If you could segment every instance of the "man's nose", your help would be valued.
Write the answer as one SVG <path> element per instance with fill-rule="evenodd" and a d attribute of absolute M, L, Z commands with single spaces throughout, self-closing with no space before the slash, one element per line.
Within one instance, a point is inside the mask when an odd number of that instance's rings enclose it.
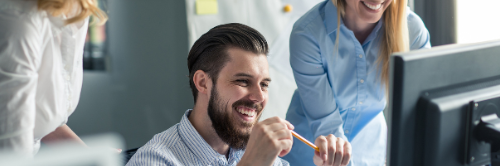
<path fill-rule="evenodd" d="M 259 103 L 263 102 L 267 97 L 267 93 L 264 92 L 260 86 L 253 86 L 255 87 L 250 90 L 250 100 L 255 101 L 253 102 Z"/>

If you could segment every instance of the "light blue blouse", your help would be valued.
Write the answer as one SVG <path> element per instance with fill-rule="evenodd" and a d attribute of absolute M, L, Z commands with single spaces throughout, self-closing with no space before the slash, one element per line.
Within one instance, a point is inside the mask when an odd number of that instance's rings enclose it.
<path fill-rule="evenodd" d="M 385 161 L 387 126 L 382 112 L 386 106 L 385 87 L 380 81 L 380 68 L 376 61 L 379 55 L 382 34 L 383 21 L 379 21 L 374 29 L 363 43 L 359 43 L 354 34 L 341 22 L 339 37 L 339 43 L 335 43 L 337 32 L 337 9 L 330 0 L 317 5 L 300 18 L 294 25 L 290 39 L 290 62 L 298 89 L 294 93 L 286 118 L 295 126 L 295 131 L 313 142 L 318 136 L 331 134 L 350 141 L 353 149 L 351 165 L 383 165 Z M 410 43 L 410 49 L 430 48 L 430 40 L 428 31 L 420 18 L 408 9 L 408 22 Z M 314 154 L 313 149 L 295 139 L 292 150 L 284 159 L 288 160 L 291 165 L 313 165 L 312 158 Z M 335 44 L 338 44 L 338 54 L 336 53 Z"/>

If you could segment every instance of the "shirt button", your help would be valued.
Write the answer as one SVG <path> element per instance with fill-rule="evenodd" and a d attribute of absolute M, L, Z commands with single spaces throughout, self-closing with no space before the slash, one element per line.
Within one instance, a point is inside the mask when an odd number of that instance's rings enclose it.
<path fill-rule="evenodd" d="M 360 83 L 364 83 L 364 80 L 362 79 L 361 78 Z"/>
<path fill-rule="evenodd" d="M 359 54 L 359 57 L 362 58 L 364 56 L 361 54 Z"/>
<path fill-rule="evenodd" d="M 350 109 L 353 111 L 354 111 L 357 109 L 355 108 Z"/>
<path fill-rule="evenodd" d="M 363 104 L 363 102 L 359 102 L 359 104 Z"/>
<path fill-rule="evenodd" d="M 350 132 L 347 130 L 345 130 L 346 135 L 348 133 Z"/>

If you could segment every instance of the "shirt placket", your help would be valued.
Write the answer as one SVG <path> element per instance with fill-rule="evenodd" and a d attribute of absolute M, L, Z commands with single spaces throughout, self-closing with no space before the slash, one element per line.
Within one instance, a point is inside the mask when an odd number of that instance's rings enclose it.
<path fill-rule="evenodd" d="M 228 163 L 225 156 L 224 155 L 220 155 L 217 157 L 217 161 L 219 165 L 224 166 L 228 165 Z"/>
<path fill-rule="evenodd" d="M 366 84 L 367 84 L 366 80 L 367 76 L 367 66 L 366 57 L 367 57 L 366 53 L 362 47 L 360 45 L 358 48 L 359 51 L 357 59 L 357 68 L 356 68 L 358 75 L 357 84 L 358 82 L 357 93 L 357 100 L 355 106 L 356 104 L 356 109 L 360 109 L 367 96 L 367 88 Z"/>
<path fill-rule="evenodd" d="M 241 156 L 240 153 L 240 151 L 237 151 L 233 149 L 230 149 L 230 151 L 228 161 L 228 165 L 234 166 L 236 165 L 238 160 L 239 160 L 239 157 L 237 156 Z"/>
<path fill-rule="evenodd" d="M 73 53 L 72 55 L 73 50 L 72 47 L 74 47 L 75 43 L 74 39 L 71 38 L 67 31 L 68 31 L 68 27 L 64 27 L 66 28 L 62 31 L 63 34 L 61 38 L 61 55 L 63 66 L 62 74 L 64 79 L 65 85 L 65 92 L 67 103 L 67 107 L 68 111 L 71 111 L 72 105 L 72 97 L 73 91 L 71 87 L 71 74 L 73 70 L 73 65 L 72 65 L 74 58 Z"/>
<path fill-rule="evenodd" d="M 348 109 L 347 117 L 347 121 L 344 126 L 344 134 L 347 138 L 351 138 L 352 131 L 354 127 L 355 122 L 357 118 L 355 118 L 359 115 L 360 107 L 365 97 L 366 85 L 365 87 L 366 69 L 366 55 L 361 46 L 361 45 L 357 44 L 356 46 L 355 44 L 355 54 L 350 56 L 354 56 L 356 59 L 355 69 L 356 71 L 356 103 L 354 103 L 350 108 L 346 108 Z"/>

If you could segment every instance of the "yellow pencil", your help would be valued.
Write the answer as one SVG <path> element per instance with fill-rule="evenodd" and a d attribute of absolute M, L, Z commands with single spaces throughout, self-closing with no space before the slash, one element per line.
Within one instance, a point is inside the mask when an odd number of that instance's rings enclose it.
<path fill-rule="evenodd" d="M 294 131 L 292 130 L 291 132 L 294 137 L 295 137 L 309 146 L 319 152 L 319 148 L 312 143 L 301 136 Z"/>

